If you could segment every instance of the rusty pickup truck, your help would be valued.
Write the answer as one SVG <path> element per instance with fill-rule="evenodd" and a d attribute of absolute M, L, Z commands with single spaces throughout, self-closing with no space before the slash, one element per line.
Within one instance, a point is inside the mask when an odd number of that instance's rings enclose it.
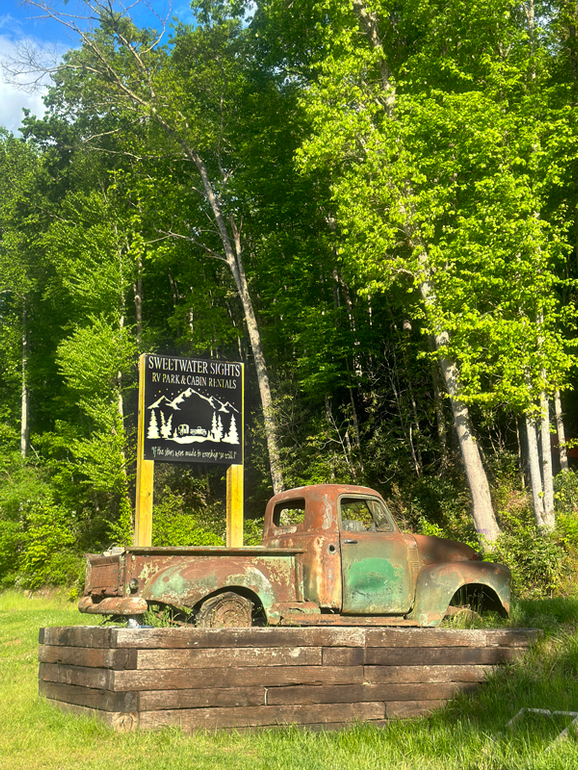
<path fill-rule="evenodd" d="M 199 627 L 242 627 L 254 624 L 316 625 L 435 626 L 456 608 L 467 606 L 478 611 L 488 609 L 507 615 L 510 602 L 510 572 L 504 565 L 485 562 L 472 547 L 437 537 L 402 533 L 379 493 L 366 487 L 327 484 L 308 486 L 283 492 L 272 498 L 266 509 L 262 546 L 235 548 L 211 547 L 142 547 L 116 548 L 99 555 L 88 555 L 85 591 L 79 605 L 80 612 L 128 617 L 134 625 L 150 605 L 173 608 Z"/>

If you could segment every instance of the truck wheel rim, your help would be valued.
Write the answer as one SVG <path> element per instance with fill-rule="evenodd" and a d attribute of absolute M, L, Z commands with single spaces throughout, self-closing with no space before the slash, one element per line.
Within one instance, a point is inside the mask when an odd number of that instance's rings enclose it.
<path fill-rule="evenodd" d="M 246 598 L 228 591 L 204 602 L 197 616 L 196 625 L 200 627 L 224 627 L 228 628 L 243 627 L 250 627 L 252 623 L 252 615 L 253 605 L 251 601 Z"/>

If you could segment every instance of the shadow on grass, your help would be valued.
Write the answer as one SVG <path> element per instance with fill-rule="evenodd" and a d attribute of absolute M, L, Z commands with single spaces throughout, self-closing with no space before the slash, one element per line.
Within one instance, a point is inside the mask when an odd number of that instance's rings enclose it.
<path fill-rule="evenodd" d="M 466 723 L 470 729 L 490 737 L 504 748 L 515 748 L 524 755 L 544 752 L 553 746 L 553 742 L 572 721 L 572 717 L 550 716 L 526 712 L 509 731 L 505 726 L 521 709 L 578 712 L 578 598 L 559 599 L 516 602 L 508 626 L 543 629 L 544 636 L 523 658 L 510 664 L 499 666 L 477 693 L 458 697 L 445 708 L 431 717 L 429 726 L 450 727 Z M 577 735 L 570 733 L 568 743 L 578 750 Z"/>

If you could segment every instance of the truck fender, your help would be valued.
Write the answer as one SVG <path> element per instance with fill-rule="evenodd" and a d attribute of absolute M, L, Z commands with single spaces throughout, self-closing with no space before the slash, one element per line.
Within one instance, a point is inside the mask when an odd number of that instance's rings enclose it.
<path fill-rule="evenodd" d="M 148 601 L 161 603 L 175 606 L 192 608 L 204 599 L 228 589 L 233 591 L 240 588 L 243 595 L 254 594 L 268 616 L 276 614 L 273 605 L 278 601 L 273 585 L 263 572 L 254 566 L 245 564 L 239 570 L 239 565 L 231 564 L 229 560 L 222 560 L 222 563 L 213 564 L 213 568 L 208 570 L 206 564 L 187 562 L 170 566 L 149 577 L 139 594 Z"/>
<path fill-rule="evenodd" d="M 408 619 L 416 620 L 421 626 L 436 626 L 441 622 L 455 593 L 464 586 L 473 585 L 490 588 L 495 594 L 505 613 L 509 614 L 510 604 L 510 588 L 511 572 L 505 565 L 493 563 L 472 561 L 470 562 L 456 562 L 424 566 L 419 572 L 416 585 L 416 601 Z"/>

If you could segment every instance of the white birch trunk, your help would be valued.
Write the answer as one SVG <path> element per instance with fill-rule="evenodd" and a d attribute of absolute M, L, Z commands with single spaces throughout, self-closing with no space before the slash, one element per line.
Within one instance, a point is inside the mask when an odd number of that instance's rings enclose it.
<path fill-rule="evenodd" d="M 155 45 L 143 52 L 125 37 L 121 19 L 130 19 L 130 7 L 117 14 L 111 4 L 99 1 L 89 5 L 91 18 L 94 13 L 108 20 L 117 34 L 119 43 L 130 55 L 139 77 L 128 79 L 124 70 L 116 68 L 116 61 L 84 27 L 84 18 L 49 9 L 49 15 L 76 33 L 83 44 L 94 56 L 93 66 L 87 65 L 87 70 L 102 75 L 116 93 L 119 104 L 127 104 L 148 119 L 156 121 L 168 137 L 172 138 L 181 149 L 184 156 L 194 163 L 201 178 L 203 191 L 208 201 L 224 251 L 224 257 L 207 250 L 227 262 L 233 276 L 243 307 L 257 372 L 257 376 L 262 405 L 273 487 L 275 493 L 283 490 L 283 479 L 273 403 L 259 329 L 245 275 L 241 257 L 240 236 L 231 218 L 235 242 L 234 249 L 221 204 L 211 183 L 207 168 L 193 144 L 189 142 L 187 121 L 179 111 L 179 105 L 167 105 L 165 98 L 159 99 L 155 89 L 153 73 L 146 56 Z M 29 3 L 43 9 L 45 4 L 40 1 Z M 177 108 L 176 115 L 170 113 L 173 107 Z M 148 91 L 144 95 L 143 86 Z M 132 87 L 138 81 L 138 87 Z"/>
<path fill-rule="evenodd" d="M 559 390 L 556 390 L 554 397 L 554 407 L 557 431 L 560 463 L 560 467 L 563 472 L 569 470 L 569 464 L 566 443 L 565 430 L 560 392 Z"/>
<path fill-rule="evenodd" d="M 263 412 L 264 424 L 269 457 L 273 490 L 275 495 L 284 490 L 284 482 L 282 470 L 280 450 L 277 437 L 277 426 L 265 357 L 261 342 L 260 332 L 251 297 L 244 269 L 240 235 L 231 217 L 231 225 L 234 233 L 235 253 L 228 263 L 232 273 L 242 304 L 255 364 Z"/>
<path fill-rule="evenodd" d="M 442 456 L 442 462 L 445 467 L 448 463 L 447 434 L 446 418 L 445 418 L 442 388 L 439 369 L 436 363 L 432 362 L 431 367 L 434 407 L 438 437 Z M 435 342 L 431 336 L 429 338 L 430 350 L 435 350 Z"/>
<path fill-rule="evenodd" d="M 459 389 L 457 365 L 443 356 L 440 361 L 443 376 L 449 396 L 461 454 L 472 499 L 472 514 L 476 531 L 488 545 L 496 542 L 500 533 L 493 509 L 489 485 L 477 443 L 473 433 L 468 409 L 466 405 L 459 397 Z M 440 347 L 442 335 L 437 335 L 436 340 L 436 348 Z"/>
<path fill-rule="evenodd" d="M 541 455 L 543 493 L 543 517 L 544 527 L 549 530 L 554 530 L 555 526 L 553 478 L 552 469 L 551 437 L 550 430 L 549 407 L 549 401 L 544 391 L 541 395 L 541 410 L 542 410 L 540 435 L 541 435 Z"/>
<path fill-rule="evenodd" d="M 516 433 L 517 443 L 518 465 L 518 472 L 519 470 L 521 488 L 524 489 L 526 488 L 526 481 L 524 469 L 524 463 L 522 445 L 521 430 L 522 418 L 517 416 L 516 421 Z"/>
<path fill-rule="evenodd" d="M 526 418 L 526 430 L 528 453 L 528 459 L 530 482 L 532 493 L 533 505 L 536 524 L 540 528 L 544 528 L 544 519 L 543 490 L 538 447 L 536 423 L 527 415 Z"/>
<path fill-rule="evenodd" d="M 472 429 L 468 408 L 459 396 L 459 381 L 456 363 L 450 360 L 442 353 L 439 358 L 443 376 L 450 400 L 461 453 L 472 499 L 474 525 L 485 543 L 490 544 L 496 541 L 500 533 L 493 509 L 488 481 L 477 444 Z M 366 7 L 364 0 L 353 0 L 353 8 L 360 26 L 369 44 L 379 55 L 378 64 L 383 94 L 382 100 L 386 113 L 390 118 L 394 118 L 396 99 L 395 86 L 389 66 L 383 54 L 382 42 L 379 36 L 378 21 L 376 13 Z M 419 243 L 422 248 L 420 256 L 420 267 L 423 272 L 419 279 L 419 290 L 426 306 L 436 305 L 436 294 L 431 279 L 431 267 L 425 244 Z M 400 212 L 404 217 L 403 228 L 409 243 L 415 246 L 416 242 L 413 223 L 415 219 L 412 212 L 405 211 L 405 203 L 401 201 Z M 443 331 L 434 336 L 435 348 L 438 352 L 449 343 L 448 333 Z M 409 178 L 405 184 L 405 200 L 409 200 L 411 184 Z"/>
<path fill-rule="evenodd" d="M 473 431 L 468 408 L 459 395 L 459 375 L 456 363 L 442 353 L 439 358 L 440 365 L 446 389 L 449 396 L 461 454 L 472 500 L 472 516 L 477 533 L 481 536 L 483 544 L 492 544 L 497 541 L 500 531 L 494 512 L 488 480 Z M 419 285 L 420 293 L 426 307 L 434 305 L 436 300 L 433 286 L 429 278 L 429 263 L 425 249 L 421 253 L 420 261 L 423 272 L 423 277 Z M 438 353 L 446 349 L 449 342 L 449 335 L 445 330 L 433 336 L 434 347 Z"/>
<path fill-rule="evenodd" d="M 472 516 L 476 530 L 482 539 L 482 544 L 492 544 L 497 541 L 500 531 L 495 515 L 487 476 L 473 431 L 468 408 L 460 397 L 459 388 L 459 375 L 457 365 L 442 352 L 439 357 L 440 365 L 444 381 L 449 397 L 460 449 L 472 501 Z M 422 270 L 422 279 L 419 285 L 420 293 L 426 307 L 432 307 L 436 302 L 435 290 L 430 279 L 430 267 L 427 252 L 423 247 L 420 256 L 420 263 Z M 448 332 L 442 331 L 432 336 L 435 350 L 439 353 L 447 348 L 450 340 Z"/>
<path fill-rule="evenodd" d="M 21 419 L 20 442 L 20 450 L 22 458 L 26 459 L 29 441 L 29 407 L 30 397 L 27 378 L 28 356 L 27 321 L 27 316 L 26 299 L 23 297 L 22 322 L 22 361 L 21 376 L 22 380 L 21 387 Z"/>
<path fill-rule="evenodd" d="M 139 350 L 142 342 L 143 324 L 143 292 L 142 269 L 142 257 L 139 252 L 137 263 L 137 272 L 136 279 L 133 283 L 133 294 L 135 311 L 136 333 L 136 337 L 139 348 Z"/>

